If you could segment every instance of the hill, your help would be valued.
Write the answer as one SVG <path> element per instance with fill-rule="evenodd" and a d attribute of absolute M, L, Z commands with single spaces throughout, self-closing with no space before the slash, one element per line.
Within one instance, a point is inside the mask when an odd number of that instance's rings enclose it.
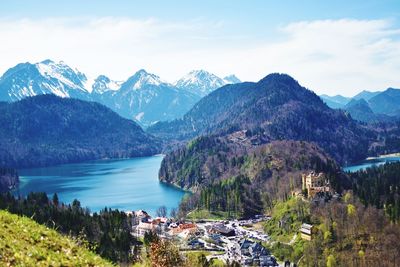
<path fill-rule="evenodd" d="M 161 165 L 159 174 L 160 180 L 165 182 L 170 183 L 182 188 L 196 191 L 212 184 L 216 181 L 226 179 L 240 175 L 248 176 L 251 181 L 261 184 L 265 182 L 272 177 L 280 177 L 282 184 L 276 190 L 287 191 L 284 193 L 289 193 L 290 189 L 288 189 L 289 183 L 287 179 L 291 176 L 298 176 L 302 171 L 319 170 L 323 169 L 329 172 L 335 173 L 339 168 L 334 161 L 316 145 L 305 142 L 295 141 L 276 141 L 263 145 L 248 149 L 241 145 L 234 142 L 231 138 L 207 136 L 197 138 L 190 142 L 186 147 L 178 149 L 166 155 Z M 300 185 L 298 180 L 292 185 L 297 187 Z"/>
<path fill-rule="evenodd" d="M 316 143 L 340 163 L 351 162 L 363 159 L 367 154 L 369 143 L 375 137 L 374 133 L 356 122 L 343 111 L 330 109 L 316 94 L 299 85 L 299 83 L 289 76 L 284 74 L 271 74 L 256 83 L 243 83 L 223 86 L 202 99 L 180 120 L 159 123 L 149 128 L 147 131 L 163 139 L 189 140 L 197 136 L 210 134 L 225 135 L 242 130 L 247 130 L 246 137 L 252 140 L 252 145 L 267 143 L 273 140 L 302 140 Z"/>
<path fill-rule="evenodd" d="M 350 98 L 339 95 L 333 96 L 326 95 L 324 94 L 325 95 L 320 95 L 320 97 L 322 100 L 324 102 L 330 107 L 335 109 L 342 108 L 351 100 Z"/>
<path fill-rule="evenodd" d="M 192 191 L 192 195 L 181 203 L 180 209 L 183 214 L 196 209 L 205 210 L 212 212 L 224 212 L 229 217 L 242 218 L 248 218 L 271 208 L 276 200 L 286 200 L 293 190 L 301 190 L 301 174 L 312 171 L 322 172 L 326 173 L 332 187 L 339 191 L 345 187 L 350 187 L 347 179 L 341 172 L 337 164 L 322 150 L 317 145 L 299 141 L 276 141 L 249 149 L 241 144 L 235 142 L 232 138 L 205 136 L 193 140 L 185 147 L 170 153 L 165 157 L 160 168 L 159 177 L 161 181 Z"/>
<path fill-rule="evenodd" d="M 153 155 L 160 152 L 160 144 L 157 139 L 146 133 L 134 122 L 123 118 L 101 104 L 74 99 L 62 98 L 51 95 L 41 95 L 24 99 L 17 102 L 0 104 L 0 125 L 3 125 L 0 129 L 0 166 L 15 167 L 25 167 L 42 166 L 96 159 L 133 157 Z"/>
<path fill-rule="evenodd" d="M 395 116 L 400 114 L 400 89 L 388 88 L 388 89 L 384 91 L 369 99 L 369 103 L 371 107 L 372 110 L 376 113 L 384 114 L 389 115 L 395 115 Z"/>
<path fill-rule="evenodd" d="M 381 93 L 381 91 L 372 91 L 374 92 L 370 91 L 364 90 L 363 91 L 352 97 L 354 98 L 351 99 L 360 100 L 358 99 L 363 99 L 367 101 L 368 101 L 373 97 Z"/>
<path fill-rule="evenodd" d="M 383 122 L 388 121 L 388 122 L 394 119 L 393 117 L 387 115 L 381 114 L 375 114 L 370 107 L 369 103 L 364 99 L 363 98 L 356 100 L 357 99 L 352 99 L 349 103 L 345 105 L 343 109 L 349 112 L 352 117 L 353 118 L 359 121 L 366 122 Z"/>
<path fill-rule="evenodd" d="M 0 264 L 6 266 L 100 266 L 113 266 L 112 264 L 79 245 L 74 241 L 66 237 L 61 235 L 55 231 L 38 224 L 30 219 L 11 214 L 4 210 L 0 210 Z"/>

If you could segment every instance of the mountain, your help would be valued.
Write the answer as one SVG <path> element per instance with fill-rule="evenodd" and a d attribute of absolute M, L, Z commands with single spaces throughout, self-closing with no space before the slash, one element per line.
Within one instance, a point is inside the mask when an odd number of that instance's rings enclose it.
<path fill-rule="evenodd" d="M 369 103 L 372 110 L 376 113 L 384 114 L 389 115 L 400 115 L 400 89 L 388 88 L 388 89 L 380 93 L 369 99 Z"/>
<path fill-rule="evenodd" d="M 381 114 L 375 114 L 370 107 L 369 103 L 363 98 L 361 98 L 357 100 L 356 99 L 352 99 L 349 103 L 345 105 L 343 109 L 349 112 L 352 117 L 353 118 L 359 121 L 366 122 L 376 122 L 389 121 L 393 119 L 393 118 L 387 115 Z"/>
<path fill-rule="evenodd" d="M 243 83 L 223 86 L 200 100 L 183 118 L 169 122 L 161 122 L 149 128 L 149 132 L 163 139 L 188 140 L 198 136 L 211 134 L 220 135 L 226 135 L 245 130 L 247 135 L 243 137 L 250 146 L 269 142 L 273 140 L 302 140 L 316 143 L 333 157 L 341 163 L 356 161 L 362 159 L 366 156 L 370 140 L 374 138 L 374 134 L 353 120 L 344 111 L 329 109 L 316 94 L 300 86 L 297 81 L 285 74 L 271 74 L 256 83 Z"/>
<path fill-rule="evenodd" d="M 368 101 L 373 97 L 381 93 L 381 91 L 377 91 L 373 92 L 364 90 L 364 91 L 361 92 L 354 96 L 353 95 L 353 99 L 358 100 L 363 98 L 364 99 L 367 101 Z"/>
<path fill-rule="evenodd" d="M 16 102 L 8 103 L 0 102 L 0 126 L 0 166 L 20 168 L 25 167 L 43 166 L 87 160 L 107 158 L 118 158 L 154 155 L 160 151 L 160 144 L 157 139 L 144 132 L 135 122 L 121 117 L 101 104 L 74 99 L 62 98 L 52 95 L 41 95 L 27 98 Z"/>
<path fill-rule="evenodd" d="M 179 90 L 172 85 L 160 79 L 157 75 L 149 73 L 144 70 L 139 70 L 125 82 L 121 84 L 120 90 L 114 91 L 109 91 L 103 94 L 104 98 L 103 103 L 125 117 L 133 119 L 137 121 L 142 125 L 147 126 L 155 123 L 158 121 L 169 121 L 183 116 L 201 97 L 186 91 Z M 112 102 L 105 101 L 112 98 Z"/>
<path fill-rule="evenodd" d="M 88 99 L 89 91 L 87 88 L 87 82 L 88 80 L 84 74 L 75 69 L 70 68 L 69 66 L 62 62 L 56 63 L 50 60 L 46 60 L 35 64 L 27 63 L 21 63 L 5 72 L 3 76 L 0 79 L 0 101 L 16 101 L 26 97 L 44 94 L 53 94 L 62 97 L 70 97 L 84 99 Z"/>
<path fill-rule="evenodd" d="M 319 97 L 330 107 L 335 109 L 339 108 L 343 108 L 351 99 L 340 95 L 333 96 L 329 96 L 324 94 Z"/>
<path fill-rule="evenodd" d="M 232 84 L 239 83 L 242 81 L 234 75 L 233 74 L 228 76 L 227 76 L 222 79 L 224 80 L 226 84 Z"/>
<path fill-rule="evenodd" d="M 160 121 L 167 121 L 182 117 L 202 96 L 225 84 L 239 82 L 238 77 L 231 75 L 222 79 L 206 71 L 194 71 L 183 78 L 175 85 L 170 84 L 162 80 L 156 75 L 140 70 L 124 82 L 115 81 L 104 75 L 100 75 L 95 79 L 90 79 L 84 74 L 77 70 L 70 67 L 63 62 L 56 63 L 50 60 L 45 60 L 38 63 L 22 63 L 8 70 L 0 79 L 0 101 L 11 102 L 20 100 L 26 97 L 47 94 L 53 94 L 61 97 L 76 98 L 98 102 L 105 105 L 127 118 L 135 120 L 142 126 L 146 127 Z"/>
<path fill-rule="evenodd" d="M 202 97 L 210 93 L 216 89 L 223 86 L 227 84 L 237 83 L 241 81 L 235 76 L 233 74 L 222 79 L 215 75 L 206 71 L 202 70 L 194 70 L 189 73 L 176 82 L 175 85 L 178 88 L 192 93 L 198 95 Z"/>
<path fill-rule="evenodd" d="M 96 94 L 101 95 L 107 92 L 111 91 L 115 91 L 119 90 L 120 86 L 121 86 L 122 82 L 119 82 L 111 80 L 111 79 L 104 75 L 99 75 L 94 81 L 92 85 L 92 94 Z"/>

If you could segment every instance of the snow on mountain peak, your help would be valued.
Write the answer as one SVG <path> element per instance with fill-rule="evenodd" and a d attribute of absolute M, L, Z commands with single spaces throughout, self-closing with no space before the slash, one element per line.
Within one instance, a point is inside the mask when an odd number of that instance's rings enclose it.
<path fill-rule="evenodd" d="M 75 70 L 70 67 L 62 61 L 56 63 L 53 61 L 48 59 L 41 62 L 35 64 L 40 74 L 45 77 L 49 79 L 56 79 L 61 83 L 60 86 L 63 84 L 71 88 L 83 91 L 87 91 L 85 85 L 88 80 L 86 76 L 78 70 L 76 68 Z M 59 96 L 64 96 L 63 94 Z"/>
<path fill-rule="evenodd" d="M 114 81 L 104 75 L 99 75 L 93 82 L 91 88 L 92 86 L 92 91 L 93 93 L 102 94 L 108 91 L 117 91 L 120 87 L 122 83 L 123 82 L 118 81 Z"/>
<path fill-rule="evenodd" d="M 149 73 L 143 69 L 142 69 L 138 71 L 130 78 L 128 80 L 131 84 L 132 88 L 136 90 L 140 89 L 144 86 L 149 85 L 153 85 L 158 86 L 162 84 L 167 84 L 167 82 L 163 81 L 160 77 L 154 74 L 150 73 Z"/>
<path fill-rule="evenodd" d="M 227 82 L 215 75 L 207 71 L 203 70 L 193 70 L 176 82 L 176 87 L 186 90 L 190 91 L 201 96 L 207 95 L 214 90 L 226 84 Z"/>

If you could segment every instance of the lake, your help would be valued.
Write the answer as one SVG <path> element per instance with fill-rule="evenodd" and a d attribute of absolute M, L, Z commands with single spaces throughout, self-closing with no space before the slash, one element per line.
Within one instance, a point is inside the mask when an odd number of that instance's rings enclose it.
<path fill-rule="evenodd" d="M 158 182 L 158 173 L 163 156 L 147 157 L 130 159 L 108 160 L 101 160 L 82 163 L 61 165 L 42 168 L 19 169 L 20 181 L 20 186 L 13 192 L 16 194 L 26 195 L 30 192 L 45 192 L 51 197 L 55 192 L 58 194 L 59 200 L 65 203 L 71 203 L 74 199 L 78 199 L 83 207 L 88 207 L 93 212 L 98 211 L 106 207 L 127 211 L 142 209 L 153 215 L 159 206 L 164 205 L 169 209 L 176 207 L 186 192 L 174 187 Z"/>
<path fill-rule="evenodd" d="M 355 172 L 359 170 L 364 170 L 369 167 L 375 166 L 379 166 L 389 162 L 393 162 L 400 161 L 400 157 L 396 156 L 387 156 L 383 157 L 379 157 L 371 159 L 367 159 L 356 164 L 351 166 L 344 167 L 343 170 L 347 172 Z"/>

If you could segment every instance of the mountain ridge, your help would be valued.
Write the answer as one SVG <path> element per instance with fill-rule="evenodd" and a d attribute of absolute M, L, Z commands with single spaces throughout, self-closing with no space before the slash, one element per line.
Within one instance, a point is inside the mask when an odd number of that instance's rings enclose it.
<path fill-rule="evenodd" d="M 104 75 L 100 75 L 94 79 L 89 78 L 77 69 L 70 67 L 62 61 L 57 63 L 48 59 L 37 63 L 21 63 L 7 70 L 0 79 L 0 101 L 12 102 L 23 99 L 25 97 L 46 94 L 54 94 L 61 97 L 69 97 L 98 102 L 107 106 L 125 117 L 136 121 L 142 126 L 146 127 L 159 121 L 172 120 L 182 116 L 204 95 L 227 83 L 231 83 L 238 79 L 233 75 L 226 77 L 232 81 L 226 81 L 213 74 L 203 70 L 190 72 L 200 76 L 195 81 L 187 80 L 184 86 L 180 87 L 163 80 L 158 76 L 141 69 L 136 72 L 125 81 L 115 81 Z M 136 93 L 130 92 L 137 89 Z M 155 111 L 150 113 L 149 109 Z"/>
<path fill-rule="evenodd" d="M 243 83 L 223 86 L 202 99 L 187 113 L 180 119 L 169 122 L 162 122 L 150 127 L 147 131 L 162 139 L 189 140 L 198 136 L 211 134 L 224 135 L 243 130 L 248 130 L 247 137 L 253 139 L 253 144 L 266 143 L 272 140 L 303 140 L 317 143 L 337 160 L 342 163 L 349 161 L 355 161 L 363 159 L 368 150 L 368 137 L 371 133 L 365 128 L 354 121 L 343 111 L 330 109 L 315 93 L 301 86 L 298 82 L 288 75 L 275 73 L 267 76 L 256 83 Z"/>

